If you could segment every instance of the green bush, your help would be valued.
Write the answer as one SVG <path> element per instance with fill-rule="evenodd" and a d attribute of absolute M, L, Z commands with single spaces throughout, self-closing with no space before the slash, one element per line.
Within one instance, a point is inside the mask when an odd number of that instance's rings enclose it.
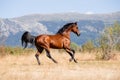
<path fill-rule="evenodd" d="M 89 52 L 90 53 L 95 49 L 94 42 L 90 40 L 88 41 L 84 44 L 83 43 L 82 48 L 83 52 Z"/>
<path fill-rule="evenodd" d="M 77 43 L 72 42 L 70 46 L 70 47 L 76 51 L 79 51 L 80 49 L 79 45 L 75 44 Z"/>
<path fill-rule="evenodd" d="M 109 59 L 109 57 L 111 57 L 113 51 L 120 51 L 120 24 L 117 22 L 112 25 L 108 27 L 106 27 L 101 35 L 101 36 L 98 41 L 99 47 L 101 49 L 102 53 L 100 54 L 102 54 L 102 58 L 105 59 Z"/>

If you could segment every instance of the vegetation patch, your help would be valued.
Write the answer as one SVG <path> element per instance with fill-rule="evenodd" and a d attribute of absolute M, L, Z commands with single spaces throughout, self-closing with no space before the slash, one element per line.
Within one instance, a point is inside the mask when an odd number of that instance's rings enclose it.
<path fill-rule="evenodd" d="M 11 55 L 26 55 L 30 54 L 30 53 L 35 51 L 35 50 L 31 48 L 25 49 L 24 49 L 20 47 L 14 47 L 4 46 L 0 46 L 0 56 Z"/>

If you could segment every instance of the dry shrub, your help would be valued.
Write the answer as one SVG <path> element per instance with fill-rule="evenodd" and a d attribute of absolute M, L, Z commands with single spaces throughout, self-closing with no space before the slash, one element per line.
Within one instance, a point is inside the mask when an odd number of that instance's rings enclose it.
<path fill-rule="evenodd" d="M 24 49 L 20 47 L 14 47 L 4 46 L 0 46 L 0 56 L 13 55 L 29 55 L 30 53 L 35 51 L 35 50 L 30 48 L 26 49 Z"/>

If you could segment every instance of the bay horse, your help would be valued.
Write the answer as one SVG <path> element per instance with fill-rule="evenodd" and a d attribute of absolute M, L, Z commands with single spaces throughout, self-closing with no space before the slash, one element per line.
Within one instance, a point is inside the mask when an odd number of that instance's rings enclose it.
<path fill-rule="evenodd" d="M 54 63 L 56 63 L 58 62 L 54 59 L 53 58 L 50 53 L 50 48 L 57 49 L 63 49 L 72 57 L 68 60 L 70 61 L 74 60 L 75 63 L 77 63 L 76 59 L 74 58 L 75 50 L 71 49 L 70 46 L 71 41 L 70 40 L 70 33 L 72 32 L 76 34 L 78 36 L 80 36 L 80 32 L 78 28 L 77 22 L 73 22 L 75 23 L 68 23 L 63 26 L 55 35 L 49 35 L 45 34 L 37 36 L 35 39 L 35 45 L 37 49 L 37 54 L 36 52 L 35 56 L 37 60 L 39 66 L 40 64 L 39 55 L 41 54 L 44 49 L 45 49 L 47 57 L 51 59 Z"/>
<path fill-rule="evenodd" d="M 35 38 L 36 36 L 31 35 L 30 32 L 26 31 L 25 31 L 22 36 L 21 39 L 22 46 L 24 46 L 24 50 L 27 46 L 29 42 L 31 44 L 34 45 Z M 24 43 L 25 45 L 26 46 L 23 45 Z"/>

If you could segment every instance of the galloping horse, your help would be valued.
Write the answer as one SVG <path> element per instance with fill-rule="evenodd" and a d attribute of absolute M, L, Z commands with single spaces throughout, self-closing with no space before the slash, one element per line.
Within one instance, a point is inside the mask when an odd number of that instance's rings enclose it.
<path fill-rule="evenodd" d="M 34 45 L 35 37 L 36 36 L 31 35 L 30 32 L 26 31 L 25 31 L 22 36 L 21 39 L 22 47 L 25 42 L 24 50 L 27 46 L 29 42 L 31 44 Z"/>
<path fill-rule="evenodd" d="M 71 57 L 69 61 L 75 60 L 74 61 L 76 64 L 77 62 L 74 57 L 75 52 L 74 50 L 70 48 L 70 42 L 71 44 L 70 37 L 70 33 L 72 32 L 76 34 L 78 36 L 80 36 L 80 34 L 77 24 L 77 22 L 74 23 L 68 23 L 63 26 L 55 35 L 49 35 L 45 34 L 37 36 L 35 39 L 35 45 L 38 51 L 35 55 L 36 58 L 39 65 L 40 65 L 39 54 L 41 54 L 44 49 L 45 49 L 47 57 L 51 59 L 54 63 L 56 63 L 58 62 L 54 59 L 53 58 L 50 54 L 50 48 L 59 49 L 64 49 Z"/>

